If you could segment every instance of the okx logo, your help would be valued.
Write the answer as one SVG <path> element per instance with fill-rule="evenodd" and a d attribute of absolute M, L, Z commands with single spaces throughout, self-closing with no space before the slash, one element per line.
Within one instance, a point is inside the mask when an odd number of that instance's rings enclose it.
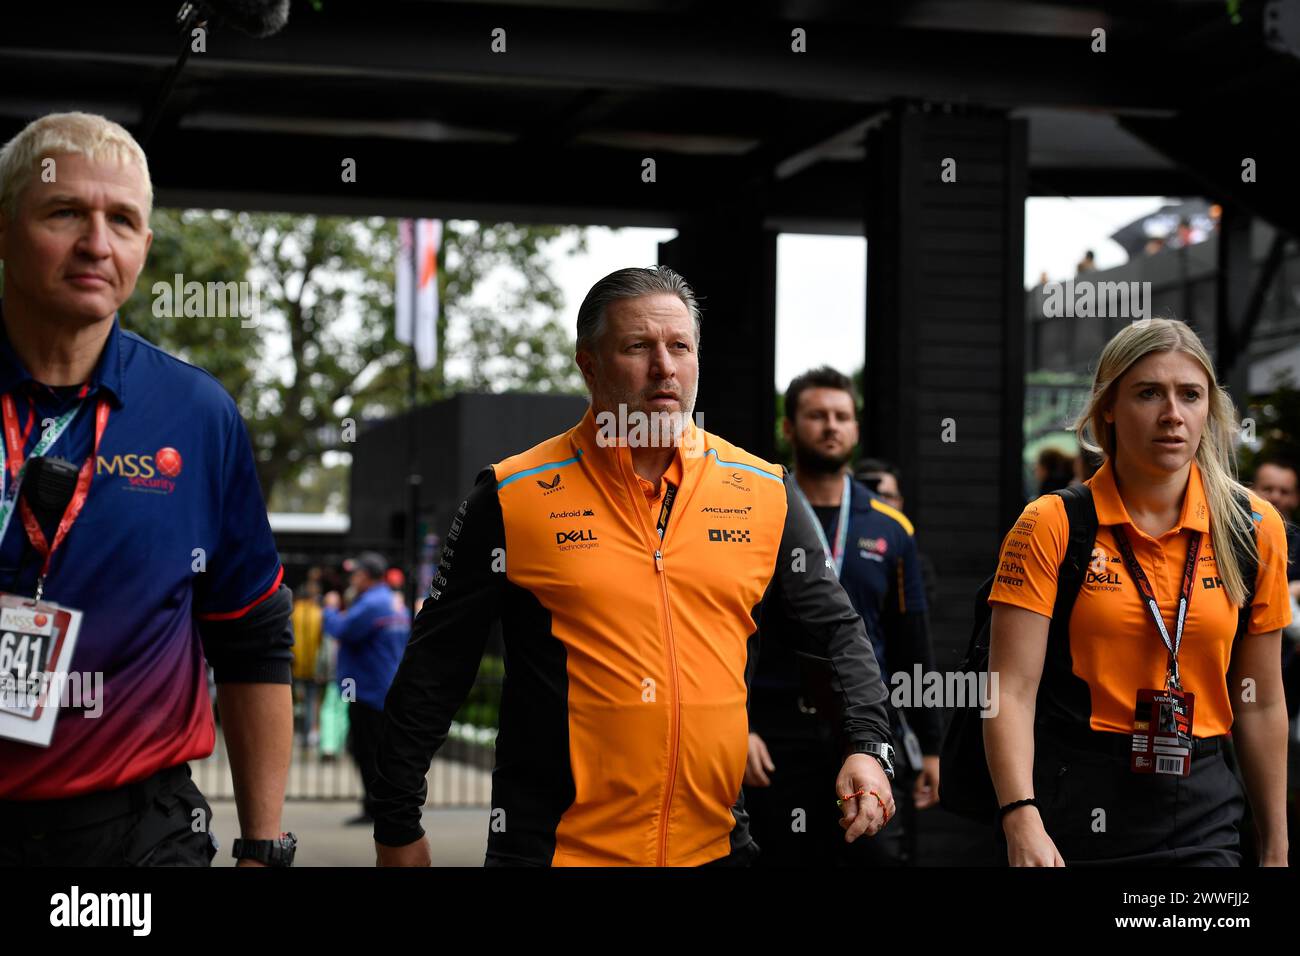
<path fill-rule="evenodd" d="M 151 454 L 130 453 L 96 456 L 96 475 L 105 475 L 124 479 L 126 490 L 147 492 L 157 494 L 170 494 L 175 490 L 176 480 L 183 469 L 183 459 L 179 451 L 166 445 Z"/>
<path fill-rule="evenodd" d="M 708 537 L 710 542 L 720 542 L 749 543 L 751 540 L 750 531 L 746 529 L 735 530 L 729 529 L 708 529 Z"/>

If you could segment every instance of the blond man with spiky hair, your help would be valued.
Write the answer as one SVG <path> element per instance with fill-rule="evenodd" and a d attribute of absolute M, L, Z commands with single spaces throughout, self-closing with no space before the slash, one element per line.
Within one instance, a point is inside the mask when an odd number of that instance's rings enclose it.
<path fill-rule="evenodd" d="M 216 739 L 204 665 L 212 664 L 238 802 L 240 864 L 288 864 L 294 840 L 279 829 L 292 737 L 290 600 L 262 501 L 248 435 L 232 399 L 211 376 L 122 329 L 116 314 L 136 285 L 151 243 L 152 188 L 146 155 L 126 129 L 98 115 L 64 112 L 36 119 L 0 150 L 0 259 L 4 266 L 4 294 L 0 304 L 0 757 L 0 865 L 209 865 L 216 850 L 209 805 L 190 779 L 188 761 L 210 755 Z"/>

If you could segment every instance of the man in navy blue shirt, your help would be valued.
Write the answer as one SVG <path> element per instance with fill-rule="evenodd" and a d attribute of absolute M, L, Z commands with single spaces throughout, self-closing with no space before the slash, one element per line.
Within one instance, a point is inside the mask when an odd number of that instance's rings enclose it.
<path fill-rule="evenodd" d="M 352 754 L 361 772 L 364 790 L 362 814 L 346 822 L 352 825 L 373 823 L 372 795 L 378 748 L 382 735 L 384 702 L 397 670 L 410 635 L 411 618 L 399 596 L 387 583 L 388 562 L 377 552 L 364 552 L 350 562 L 351 586 L 354 598 L 347 612 L 340 612 L 341 598 L 337 592 L 330 592 L 324 599 L 324 631 L 339 642 L 336 675 L 344 699 L 349 701 L 349 740 Z"/>
<path fill-rule="evenodd" d="M 868 845 L 844 843 L 819 781 L 840 750 L 830 736 L 835 720 L 831 676 L 824 662 L 797 655 L 782 642 L 765 641 L 761 646 L 751 691 L 750 744 L 744 795 L 762 865 L 894 865 L 904 861 L 904 829 L 908 823 L 908 788 L 918 808 L 937 802 L 938 756 L 942 730 L 939 710 L 921 707 L 891 708 L 894 738 L 901 743 L 895 789 L 901 826 L 885 831 Z M 892 672 L 912 675 L 933 670 L 923 583 L 910 521 L 859 482 L 853 481 L 847 468 L 858 440 L 857 411 L 851 380 L 825 366 L 795 378 L 787 389 L 783 430 L 794 451 L 796 480 L 804 506 L 814 515 L 824 551 L 863 622 L 887 686 Z"/>
<path fill-rule="evenodd" d="M 243 843 L 241 865 L 282 861 L 280 819 L 292 739 L 290 598 L 266 517 L 247 432 L 233 401 L 215 379 L 121 328 L 116 313 L 136 284 L 152 238 L 148 225 L 152 196 L 146 157 L 125 129 L 100 117 L 72 112 L 34 121 L 0 151 L 0 248 L 5 284 L 0 310 L 0 471 L 0 683 L 10 690 L 36 678 L 62 682 L 63 694 L 32 704 L 12 694 L 0 700 L 0 865 L 208 865 L 215 850 L 208 805 L 191 780 L 187 761 L 207 757 L 216 740 L 205 669 L 212 664 L 235 788 Z"/>
<path fill-rule="evenodd" d="M 1297 509 L 1300 505 L 1300 473 L 1293 462 L 1279 456 L 1267 456 L 1257 461 L 1253 487 L 1256 492 L 1275 506 L 1285 521 L 1288 551 L 1287 577 L 1293 601 L 1300 597 L 1300 526 L 1296 522 Z M 1291 833 L 1300 829 L 1300 645 L 1294 635 L 1300 628 L 1300 621 L 1295 621 L 1285 629 L 1282 653 L 1283 680 L 1289 715 L 1288 754 L 1288 810 Z M 1293 841 L 1292 864 L 1297 860 Z"/>

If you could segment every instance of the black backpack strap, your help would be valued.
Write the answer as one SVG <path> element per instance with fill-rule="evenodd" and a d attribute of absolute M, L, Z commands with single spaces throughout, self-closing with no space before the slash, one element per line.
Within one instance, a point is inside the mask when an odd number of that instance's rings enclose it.
<path fill-rule="evenodd" d="M 1067 624 L 1079 590 L 1082 586 L 1090 562 L 1098 528 L 1098 520 L 1090 487 L 1080 484 L 1053 492 L 1062 498 L 1069 524 L 1069 540 L 1058 574 L 1057 594 L 1052 618 L 1054 624 Z"/>
<path fill-rule="evenodd" d="M 1069 632 L 1071 613 L 1089 568 L 1098 528 L 1098 521 L 1091 489 L 1085 485 L 1076 485 L 1054 492 L 1062 498 L 1069 524 L 1068 544 L 1058 571 L 1057 589 L 1036 710 L 1036 724 L 1048 723 L 1072 727 L 1087 726 L 1091 710 L 1091 690 L 1086 682 L 1074 674 Z"/>

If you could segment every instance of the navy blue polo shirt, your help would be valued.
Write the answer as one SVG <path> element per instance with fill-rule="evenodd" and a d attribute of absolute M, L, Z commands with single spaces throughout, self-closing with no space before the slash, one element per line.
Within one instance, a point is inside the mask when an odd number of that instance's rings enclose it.
<path fill-rule="evenodd" d="M 889 683 L 887 636 L 881 617 L 888 611 L 900 615 L 917 615 L 926 613 L 926 599 L 912 527 L 905 515 L 886 504 L 861 482 L 850 482 L 849 526 L 840 581 L 856 611 L 862 616 L 884 680 Z M 751 726 L 758 733 L 804 732 L 801 725 L 789 723 L 790 703 L 804 688 L 797 654 L 781 641 L 766 641 L 761 648 L 752 686 Z M 840 508 L 836 506 L 814 509 L 829 542 L 833 544 Z"/>
<path fill-rule="evenodd" d="M 840 580 L 855 608 L 864 619 L 885 681 L 890 680 L 881 619 L 887 600 L 895 605 L 890 610 L 903 614 L 918 614 L 927 612 L 925 593 L 911 524 L 903 514 L 887 504 L 863 484 L 854 480 L 851 484 L 850 522 Z M 839 510 L 837 506 L 829 523 L 828 541 L 834 541 L 834 526 Z M 828 522 L 819 514 L 825 529 Z"/>
<path fill-rule="evenodd" d="M 120 786 L 213 751 L 215 735 L 197 619 L 227 620 L 240 617 L 277 590 L 283 575 L 259 486 L 248 434 L 233 400 L 214 377 L 120 328 L 116 318 L 75 417 L 48 453 L 80 466 L 92 452 L 97 401 L 105 397 L 110 410 L 84 509 L 53 557 L 44 598 L 85 612 L 70 670 L 103 677 L 97 718 L 68 709 L 60 714 L 48 749 L 0 739 L 0 799 L 49 799 Z M 36 418 L 23 455 L 37 443 L 44 418 L 55 418 L 78 401 L 78 389 L 52 389 L 34 381 L 14 352 L 0 320 L 0 394 L 12 394 L 22 430 L 34 408 Z M 0 543 L 0 591 L 32 596 L 41 562 L 16 513 Z"/>

